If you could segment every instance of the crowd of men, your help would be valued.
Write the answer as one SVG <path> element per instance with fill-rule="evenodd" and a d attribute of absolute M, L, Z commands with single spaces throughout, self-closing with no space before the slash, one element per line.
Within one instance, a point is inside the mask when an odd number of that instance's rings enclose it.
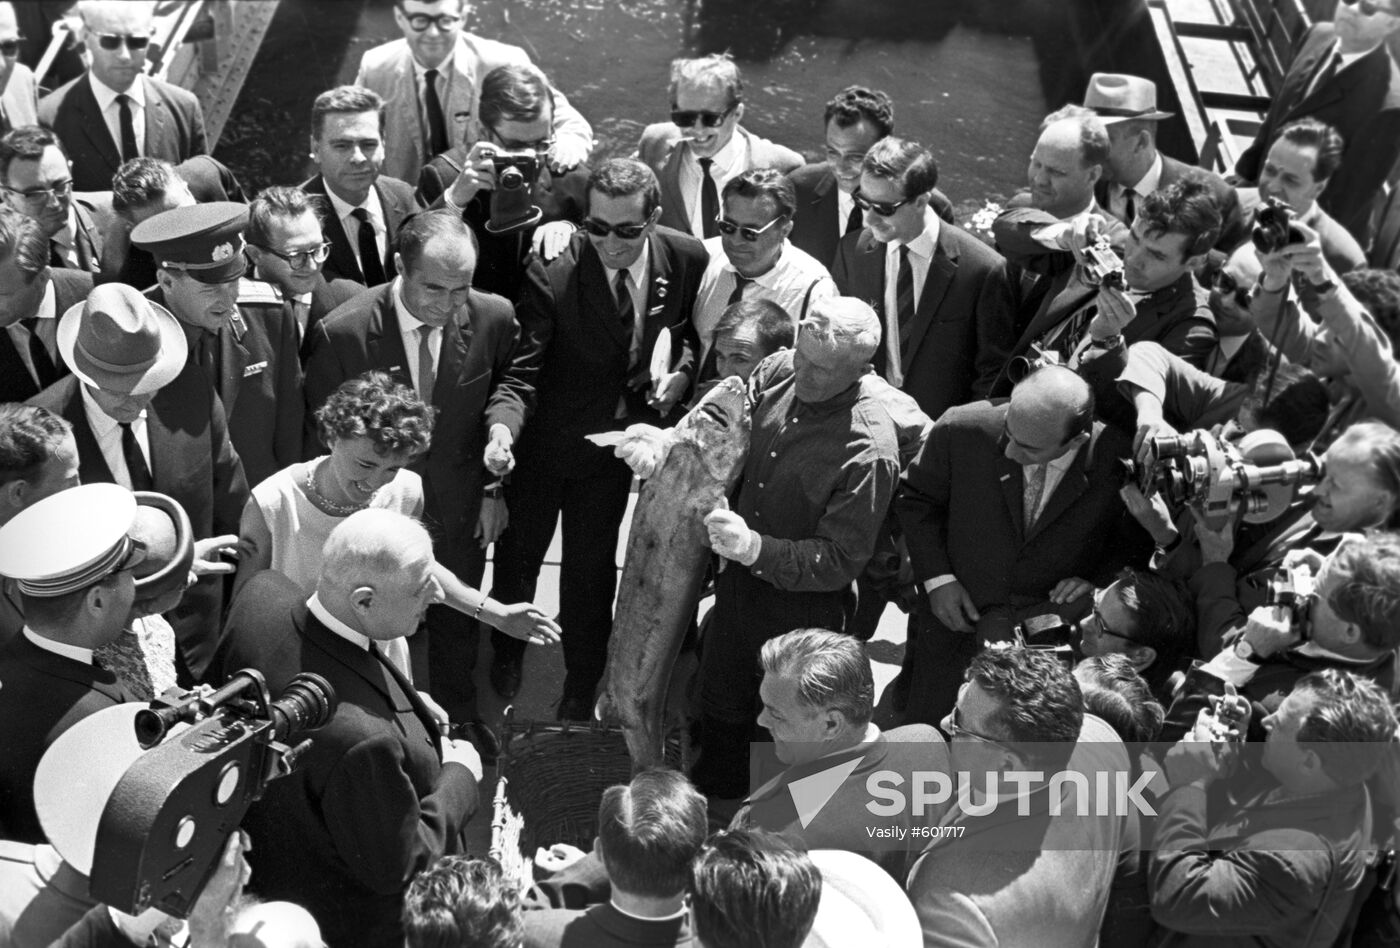
<path fill-rule="evenodd" d="M 1142 76 L 1101 73 L 1027 137 L 1027 183 L 984 229 L 956 221 L 937 149 L 898 136 L 891 97 L 865 85 L 834 91 L 821 119 L 822 162 L 750 131 L 740 67 L 723 54 L 674 61 L 667 88 L 670 119 L 645 126 L 633 157 L 590 163 L 592 126 L 521 49 L 465 31 L 466 0 L 398 0 L 400 39 L 364 52 L 355 83 L 320 93 L 308 121 L 313 178 L 249 196 L 209 151 L 196 97 L 144 74 L 155 4 L 82 0 L 83 73 L 47 92 L 20 61 L 16 10 L 0 2 L 0 940 L 22 945 L 168 944 L 171 920 L 95 906 L 82 873 L 52 847 L 34 777 L 50 745 L 94 711 L 256 668 L 276 693 L 301 671 L 325 676 L 341 705 L 290 774 L 253 805 L 189 918 L 191 945 L 740 945 L 1371 945 L 1400 934 L 1395 882 L 1400 540 L 1400 274 L 1367 264 L 1375 222 L 1400 150 L 1400 0 L 1346 0 L 1305 35 L 1254 141 L 1228 178 L 1157 150 L 1157 87 Z M 483 721 L 471 675 L 489 625 L 491 689 L 507 700 L 520 690 L 530 642 L 562 644 L 561 721 L 591 719 L 606 668 L 617 586 L 615 554 L 631 491 L 667 461 L 668 432 L 721 378 L 746 385 L 749 450 L 733 492 L 706 516 L 714 604 L 685 645 L 700 654 L 688 710 L 697 756 L 689 774 L 649 770 L 602 795 L 592 854 L 557 845 L 538 858 L 554 874 L 529 892 L 464 843 L 499 738 Z M 975 770 L 1025 773 L 1016 806 L 870 809 L 868 778 Z M 1055 771 L 1147 775 L 1156 815 L 1061 821 Z M 890 604 L 908 615 L 903 669 L 878 705 L 867 642 Z M 557 525 L 562 534 L 557 624 L 530 606 Z M 803 806 L 804 781 L 839 765 L 843 777 L 821 814 Z M 293 570 L 268 545 L 328 534 Z M 311 506 L 269 507 L 274 481 Z M 624 443 L 602 448 L 584 436 L 616 430 Z"/>

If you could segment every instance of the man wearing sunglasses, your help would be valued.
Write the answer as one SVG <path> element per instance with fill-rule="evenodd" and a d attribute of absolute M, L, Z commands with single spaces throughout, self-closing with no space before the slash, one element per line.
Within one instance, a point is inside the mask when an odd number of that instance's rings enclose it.
<path fill-rule="evenodd" d="M 71 163 L 59 141 L 52 132 L 37 125 L 15 128 L 0 138 L 0 196 L 5 204 L 37 222 L 49 243 L 49 263 L 55 267 L 92 272 L 100 271 L 106 243 L 105 232 L 110 226 L 111 215 L 103 194 L 74 195 L 72 188 Z"/>
<path fill-rule="evenodd" d="M 65 143 L 73 163 L 73 187 L 80 191 L 106 191 L 122 162 L 141 156 L 160 158 L 175 163 L 209 152 L 199 99 L 186 90 L 143 74 L 149 43 L 154 30 L 154 4 L 145 1 L 95 0 L 80 4 L 84 40 L 91 63 L 88 72 L 45 96 L 39 104 L 39 120 Z"/>
<path fill-rule="evenodd" d="M 1205 281 L 1209 287 L 1209 303 L 1216 320 L 1217 346 L 1206 359 L 1204 369 L 1211 375 L 1228 382 L 1247 382 L 1265 368 L 1269 353 L 1268 342 L 1258 329 L 1250 312 L 1253 290 L 1262 269 L 1251 242 L 1237 249 L 1214 269 L 1207 267 Z"/>
<path fill-rule="evenodd" d="M 1000 369 L 1014 340 L 1014 306 L 1004 257 L 934 212 L 930 199 L 939 175 L 932 153 L 919 144 L 889 136 L 874 144 L 863 159 L 853 202 L 864 214 L 865 228 L 842 239 L 832 275 L 841 294 L 874 301 L 882 317 L 884 336 L 873 365 L 891 384 L 911 395 L 930 418 L 938 418 L 946 409 L 985 394 L 985 387 Z"/>
<path fill-rule="evenodd" d="M 50 268 L 47 255 L 47 244 L 37 224 L 7 208 L 0 207 L 0 402 L 22 401 L 34 396 L 70 372 L 57 350 L 56 330 L 58 319 L 68 308 L 84 300 L 93 287 L 93 275 L 81 271 Z"/>
<path fill-rule="evenodd" d="M 679 417 L 669 412 L 687 392 L 695 375 L 698 344 L 690 316 L 706 260 L 703 246 L 691 236 L 660 226 L 659 185 L 646 165 L 631 159 L 611 159 L 593 171 L 588 184 L 588 216 L 563 253 L 547 265 L 537 259 L 530 263 L 518 312 L 522 336 L 514 367 L 536 391 L 536 404 L 506 496 L 512 520 L 497 546 L 492 596 L 506 603 L 533 601 L 538 574 L 562 512 L 564 525 L 560 621 L 571 630 L 564 642 L 566 677 L 558 713 L 560 719 L 590 719 L 596 689 L 605 667 L 617 578 L 613 555 L 631 484 L 631 470 L 610 451 L 587 442 L 584 435 L 639 421 L 665 427 Z M 519 688 L 523 651 L 517 640 L 493 634 L 492 684 L 505 698 Z M 663 330 L 670 339 L 664 375 L 654 378 L 649 366 Z"/>
<path fill-rule="evenodd" d="M 727 55 L 714 54 L 696 59 L 679 59 L 672 62 L 670 84 L 671 121 L 649 125 L 641 135 L 637 157 L 651 167 L 661 184 L 661 225 L 707 239 L 719 234 L 715 219 L 720 213 L 719 195 L 730 182 L 750 169 L 772 168 L 786 174 L 804 164 L 799 153 L 753 134 L 740 125 L 745 109 L 743 99 L 744 83 L 737 66 Z"/>
<path fill-rule="evenodd" d="M 758 169 L 745 172 L 724 185 L 722 210 L 716 222 L 720 237 L 705 242 L 710 255 L 696 301 L 693 320 L 702 344 L 700 381 L 706 381 L 713 371 L 710 356 L 713 331 L 726 309 L 741 300 L 768 299 L 782 307 L 796 323 L 808 315 L 815 303 L 838 294 L 826 267 L 788 241 L 797 200 L 791 182 L 775 169 Z"/>
<path fill-rule="evenodd" d="M 0 135 L 16 127 L 38 124 L 37 83 L 31 69 L 18 60 L 24 41 L 21 35 L 14 7 L 10 2 L 2 2 L 0 6 Z"/>
<path fill-rule="evenodd" d="M 153 216 L 132 230 L 132 244 L 152 254 L 157 264 L 157 284 L 144 292 L 147 299 L 168 309 L 178 320 L 186 336 L 191 361 L 204 371 L 225 408 L 230 439 L 241 458 L 249 484 L 255 484 L 302 458 L 303 406 L 296 325 L 287 319 L 280 300 L 267 284 L 244 278 L 246 267 L 243 233 L 248 217 L 247 206 L 232 202 L 216 202 L 177 207 Z"/>
<path fill-rule="evenodd" d="M 1370 212 L 1383 183 L 1400 153 L 1400 70 L 1387 49 L 1387 40 L 1400 30 L 1400 4 L 1395 0 L 1337 0 L 1333 22 L 1316 22 L 1298 42 L 1297 51 L 1251 146 L 1240 156 L 1234 171 L 1245 185 L 1259 182 L 1268 151 L 1285 125 L 1308 116 L 1332 126 L 1345 141 L 1346 149 L 1336 173 L 1332 175 L 1320 199 L 1323 208 L 1365 245 L 1370 238 Z"/>
<path fill-rule="evenodd" d="M 397 0 L 393 16 L 404 37 L 365 51 L 354 83 L 377 92 L 386 102 L 384 174 L 413 183 L 431 159 L 452 147 L 464 132 L 474 144 L 479 134 L 475 121 L 484 77 L 500 65 L 531 66 L 531 60 L 523 49 L 473 34 L 464 29 L 472 5 L 466 0 Z M 549 159 L 554 170 L 562 174 L 584 161 L 592 148 L 592 128 L 559 90 L 552 90 L 554 108 Z M 453 117 L 460 113 L 469 119 L 464 125 L 455 126 Z"/>

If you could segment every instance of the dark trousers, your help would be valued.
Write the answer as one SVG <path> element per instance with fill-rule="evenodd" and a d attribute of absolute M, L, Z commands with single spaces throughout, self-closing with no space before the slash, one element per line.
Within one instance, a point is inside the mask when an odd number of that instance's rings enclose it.
<path fill-rule="evenodd" d="M 473 675 L 476 661 L 481 625 L 466 614 L 443 605 L 433 605 L 427 610 L 424 626 L 409 641 L 416 688 L 431 694 L 455 723 L 480 718 Z M 425 515 L 425 521 L 435 540 L 434 549 L 437 560 L 466 584 L 479 589 L 484 572 L 485 553 L 471 536 L 453 538 L 453 542 L 443 541 L 431 515 Z"/>
<path fill-rule="evenodd" d="M 794 629 L 817 628 L 842 631 L 853 606 L 851 589 L 828 592 L 794 592 L 782 590 L 755 576 L 744 566 L 730 562 L 716 579 L 716 597 L 702 644 L 700 671 L 701 728 L 698 736 L 703 748 L 691 775 L 698 789 L 711 796 L 730 798 L 746 796 L 752 789 L 749 785 L 750 741 L 762 738 L 756 724 L 762 675 L 758 655 L 765 641 Z"/>
<path fill-rule="evenodd" d="M 562 544 L 559 617 L 566 672 L 564 693 L 591 700 L 605 670 L 617 582 L 616 550 L 621 523 L 625 515 L 632 475 L 625 463 L 610 456 L 580 477 L 557 476 L 532 470 L 522 461 L 506 491 L 510 525 L 496 544 L 492 597 L 507 604 L 534 600 L 538 577 L 558 520 L 562 516 Z M 522 655 L 527 644 L 493 631 L 492 642 L 497 660 Z"/>

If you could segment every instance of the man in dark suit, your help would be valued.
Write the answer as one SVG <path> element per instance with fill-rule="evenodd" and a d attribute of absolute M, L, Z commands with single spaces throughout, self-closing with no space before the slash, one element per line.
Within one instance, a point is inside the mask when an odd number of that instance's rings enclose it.
<path fill-rule="evenodd" d="M 843 236 L 861 231 L 864 217 L 851 198 L 859 184 L 863 158 L 873 145 L 894 132 L 893 104 L 885 92 L 850 85 L 832 98 L 824 109 L 826 161 L 806 164 L 788 174 L 797 194 L 797 208 L 789 241 L 828 267 L 833 266 L 839 241 Z M 936 187 L 929 194 L 929 205 L 941 219 L 953 223 L 952 204 Z"/>
<path fill-rule="evenodd" d="M 1206 357 L 1203 369 L 1211 375 L 1227 382 L 1249 383 L 1268 366 L 1272 349 L 1267 340 L 1259 331 L 1250 312 L 1253 289 L 1259 278 L 1262 269 L 1252 243 L 1240 247 L 1210 273 L 1208 281 L 1210 288 L 1209 303 L 1215 316 L 1218 336 L 1216 348 Z"/>
<path fill-rule="evenodd" d="M 208 152 L 201 106 L 193 93 L 142 74 L 153 27 L 153 7 L 149 4 L 105 0 L 81 5 L 84 38 L 91 64 L 89 71 L 45 96 L 39 103 L 39 122 L 54 131 L 67 147 L 73 162 L 73 187 L 83 191 L 106 191 L 122 162 L 141 156 L 161 158 L 174 163 Z"/>
<path fill-rule="evenodd" d="M 304 358 L 306 345 L 316 324 L 338 306 L 366 289 L 363 285 L 347 279 L 327 280 L 321 271 L 331 246 L 324 238 L 322 210 L 313 203 L 306 192 L 294 187 L 274 186 L 261 191 L 249 206 L 249 218 L 245 233 L 248 257 L 254 266 L 256 276 L 274 288 L 282 302 L 284 318 L 295 325 Z"/>
<path fill-rule="evenodd" d="M 1034 359 L 1037 350 L 1054 353 L 1070 364 L 1079 365 L 1091 348 L 1113 349 L 1125 342 L 1154 341 L 1200 368 L 1215 348 L 1217 335 L 1208 294 L 1195 280 L 1194 271 L 1217 238 L 1220 217 L 1208 185 L 1191 177 L 1144 197 L 1128 235 L 1120 284 L 1093 284 L 1079 275 L 1085 268 L 1078 268 L 1063 290 L 1048 300 L 1018 339 L 1005 366 L 990 389 L 993 398 L 1007 394 L 1021 370 L 1021 359 Z"/>
<path fill-rule="evenodd" d="M 383 159 L 384 101 L 372 91 L 355 86 L 341 86 L 321 94 L 313 103 L 311 140 L 312 158 L 320 172 L 300 187 L 327 202 L 328 217 L 326 231 L 332 248 L 322 271 L 327 279 L 345 278 L 371 287 L 386 283 L 396 275 L 393 248 L 394 238 L 405 218 L 418 210 L 410 184 L 378 173 Z"/>
<path fill-rule="evenodd" d="M 1369 240 L 1371 208 L 1400 151 L 1400 68 L 1391 56 L 1386 41 L 1400 29 L 1400 5 L 1393 0 L 1362 6 L 1347 0 L 1338 0 L 1333 23 L 1319 22 L 1301 36 L 1293 58 L 1253 143 L 1238 160 L 1234 171 L 1246 185 L 1259 181 L 1267 152 L 1285 125 L 1307 116 L 1336 128 L 1346 143 L 1346 152 L 1321 199 L 1323 207 L 1347 230 L 1364 243 Z"/>
<path fill-rule="evenodd" d="M 787 174 L 804 164 L 800 153 L 753 134 L 739 124 L 744 114 L 743 81 L 735 63 L 725 54 L 673 61 L 670 82 L 671 122 L 650 124 L 643 131 L 636 156 L 653 170 L 660 184 L 661 225 L 702 238 L 718 236 L 716 219 L 721 211 L 719 196 L 726 183 L 751 169 L 772 168 Z"/>
<path fill-rule="evenodd" d="M 484 571 L 486 546 L 496 540 L 505 519 L 498 481 L 512 466 L 511 448 L 524 424 L 531 390 L 511 366 L 520 332 L 511 305 L 503 299 L 470 289 L 475 258 L 469 230 L 454 213 L 438 210 L 416 215 L 399 233 L 396 265 L 399 276 L 391 283 L 356 296 L 317 324 L 311 335 L 306 362 L 305 394 L 308 420 L 340 383 L 371 369 L 385 370 L 436 408 L 440 419 L 429 452 L 413 466 L 424 477 L 424 518 L 436 541 L 438 560 L 469 586 L 478 587 Z M 413 637 L 415 668 L 423 670 L 434 696 L 455 723 L 463 725 L 487 757 L 494 756 L 495 740 L 480 722 L 470 669 L 474 663 L 479 625 L 471 618 L 442 604 L 429 609 L 425 634 Z M 320 454 L 313 432 L 308 431 L 307 454 Z"/>
<path fill-rule="evenodd" d="M 31 125 L 14 129 L 0 138 L 0 184 L 4 184 L 4 203 L 37 221 L 49 242 L 49 261 L 53 266 L 92 272 L 99 270 L 104 246 L 103 230 L 110 213 L 103 207 L 99 195 L 73 193 L 70 162 L 59 141 L 49 129 Z"/>
<path fill-rule="evenodd" d="M 0 207 L 0 302 L 0 398 L 0 402 L 26 400 L 66 375 L 69 370 L 57 348 L 56 330 L 58 319 L 71 307 L 83 301 L 94 284 L 91 274 L 76 270 L 51 269 L 47 261 L 47 244 L 37 223 L 5 207 Z"/>
<path fill-rule="evenodd" d="M 1094 397 L 1087 383 L 1067 367 L 1047 366 L 1026 377 L 1013 391 L 1009 402 L 971 404 L 952 409 L 939 420 L 923 450 L 905 473 L 895 504 L 917 580 L 927 590 L 931 614 L 916 641 L 908 705 L 909 722 L 936 723 L 953 707 L 963 672 L 974 653 L 986 642 L 1010 639 L 1011 626 L 1028 615 L 1087 608 L 1086 594 L 1107 583 L 1135 546 L 1117 540 L 1120 531 L 1137 543 L 1143 537 L 1127 515 L 1120 496 L 1121 460 L 1130 456 L 1130 438 L 1094 420 Z"/>
<path fill-rule="evenodd" d="M 0 529 L 0 575 L 16 581 L 25 624 L 23 633 L 0 645 L 0 745 L 6 749 L 0 765 L 0 833 L 4 838 L 32 843 L 47 842 L 34 807 L 33 780 L 44 751 L 66 730 L 91 713 L 132 699 L 117 682 L 111 672 L 93 663 L 92 651 L 121 635 L 136 595 L 132 568 L 142 560 L 145 551 L 128 536 L 136 518 L 136 501 L 130 492 L 113 485 L 88 485 L 65 490 L 27 508 Z"/>
<path fill-rule="evenodd" d="M 697 338 L 689 318 L 707 258 L 701 243 L 687 235 L 658 226 L 660 189 L 655 176 L 642 162 L 615 158 L 598 167 L 590 177 L 587 233 L 575 236 L 564 253 L 550 264 L 531 263 L 519 311 L 523 333 L 516 368 L 536 392 L 536 408 L 507 494 L 513 517 L 496 550 L 493 597 L 509 603 L 533 600 L 538 574 L 561 512 L 564 522 L 560 623 L 570 631 L 564 640 L 566 675 L 560 717 L 582 719 L 591 716 L 595 688 L 604 671 L 616 584 L 615 549 L 632 477 L 627 465 L 583 438 L 633 419 L 658 425 L 689 387 L 696 371 Z M 518 688 L 523 646 L 494 633 L 493 686 L 508 697 Z M 663 330 L 670 342 L 664 374 L 654 378 L 649 367 Z"/>
<path fill-rule="evenodd" d="M 1151 80 L 1131 75 L 1094 73 L 1085 94 L 1084 105 L 1097 113 L 1107 128 L 1110 142 L 1110 152 L 1104 175 L 1095 186 L 1095 197 L 1099 206 L 1130 227 L 1139 202 L 1149 194 L 1167 188 L 1187 175 L 1195 176 L 1207 183 L 1219 210 L 1222 222 L 1215 247 L 1227 254 L 1248 239 L 1247 222 L 1241 213 L 1235 189 L 1214 172 L 1192 166 L 1159 152 L 1156 142 L 1158 123 L 1173 114 L 1157 110 L 1157 87 Z"/>
<path fill-rule="evenodd" d="M 250 808 L 243 825 L 251 836 L 255 891 L 265 899 L 292 901 L 311 910 L 331 948 L 401 948 L 404 936 L 399 918 L 407 882 L 441 856 L 463 851 L 465 825 L 478 807 L 481 761 L 469 743 L 439 737 L 437 720 L 415 688 L 383 653 L 383 643 L 415 633 L 427 607 L 443 593 L 432 575 L 433 543 L 422 525 L 395 511 L 368 509 L 351 515 L 333 530 L 326 544 L 317 590 L 309 599 L 282 575 L 269 571 L 256 575 L 241 592 L 230 614 L 219 657 L 222 675 L 248 666 L 263 672 L 273 693 L 279 693 L 295 673 L 323 675 L 340 702 L 332 721 L 319 730 L 292 774 L 270 784 L 264 797 Z"/>
<path fill-rule="evenodd" d="M 218 562 L 221 551 L 233 549 L 248 490 L 241 463 L 229 439 L 223 407 L 201 369 L 187 361 L 187 339 L 177 319 L 127 285 L 114 283 L 96 286 L 83 305 L 62 317 L 58 329 L 59 352 L 74 372 L 29 400 L 64 417 L 72 426 L 79 450 L 81 480 L 85 484 L 116 483 L 134 490 L 155 490 L 174 498 L 187 512 L 196 541 L 195 575 L 209 577 L 188 590 L 180 605 L 168 616 L 177 635 L 177 669 L 186 683 L 202 676 L 216 645 L 222 601 L 221 575 L 233 572 L 232 563 Z"/>
<path fill-rule="evenodd" d="M 692 940 L 684 896 L 689 866 L 705 841 L 708 826 L 705 799 L 680 772 L 658 769 L 637 774 L 628 784 L 610 787 L 604 792 L 598 810 L 598 834 L 588 860 L 599 860 L 610 884 L 610 901 L 585 908 L 559 908 L 524 912 L 526 948 L 561 948 L 576 945 L 602 948 L 691 946 Z"/>
<path fill-rule="evenodd" d="M 172 209 L 151 217 L 131 231 L 132 244 L 152 254 L 158 266 L 158 284 L 145 291 L 146 298 L 169 309 L 181 323 L 189 343 L 191 360 L 205 372 L 224 406 L 230 438 L 241 459 L 250 487 L 301 459 L 303 428 L 301 373 L 295 325 L 286 318 L 280 301 L 269 285 L 247 279 L 242 232 L 248 217 L 248 206 L 232 202 L 215 202 Z"/>
<path fill-rule="evenodd" d="M 923 413 L 936 420 L 947 408 L 981 396 L 1004 362 L 1014 338 L 1014 304 L 1003 258 L 980 241 L 934 214 L 929 197 L 939 174 L 931 152 L 916 143 L 888 137 L 874 144 L 863 159 L 855 205 L 864 211 L 865 229 L 842 239 L 832 273 L 840 294 L 866 300 L 881 317 L 884 338 L 872 361 L 877 372 L 915 399 Z"/>

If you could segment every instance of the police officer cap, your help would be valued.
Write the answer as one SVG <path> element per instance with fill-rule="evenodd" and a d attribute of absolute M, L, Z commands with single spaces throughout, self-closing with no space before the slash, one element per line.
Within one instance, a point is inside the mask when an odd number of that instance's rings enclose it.
<path fill-rule="evenodd" d="M 134 567 L 144 559 L 144 546 L 128 536 L 136 517 L 137 502 L 132 492 L 116 484 L 89 484 L 66 489 L 41 500 L 19 512 L 0 529 L 0 574 L 16 580 L 22 594 L 38 597 L 57 597 L 89 587 L 111 574 Z"/>
<path fill-rule="evenodd" d="M 234 202 L 210 202 L 167 210 L 148 219 L 135 227 L 131 234 L 131 242 L 152 254 L 160 268 L 183 271 L 200 282 L 215 284 L 230 282 L 242 276 L 246 268 L 243 233 L 248 220 L 248 206 Z"/>

